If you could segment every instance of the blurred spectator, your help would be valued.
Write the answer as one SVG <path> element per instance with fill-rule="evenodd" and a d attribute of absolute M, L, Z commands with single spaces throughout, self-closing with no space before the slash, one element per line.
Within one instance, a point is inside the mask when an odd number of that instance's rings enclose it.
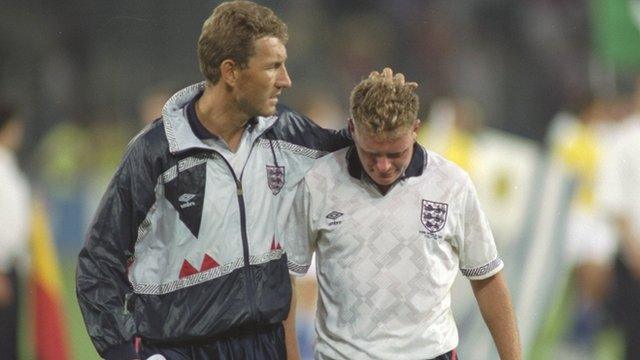
<path fill-rule="evenodd" d="M 577 101 L 573 114 L 564 113 L 557 117 L 551 129 L 550 144 L 553 156 L 563 164 L 574 179 L 576 185 L 566 226 L 566 253 L 573 272 L 573 285 L 575 292 L 572 322 L 569 329 L 569 343 L 585 353 L 592 351 L 603 319 L 603 303 L 606 295 L 610 272 L 610 261 L 615 250 L 615 236 L 595 198 L 595 182 L 603 162 L 603 152 L 608 146 L 607 140 L 612 124 L 604 101 L 588 93 Z"/>
<path fill-rule="evenodd" d="M 625 334 L 626 359 L 637 359 L 640 355 L 640 86 L 636 89 L 635 106 L 635 112 L 623 122 L 616 144 L 611 149 L 602 174 L 602 181 L 599 194 L 605 207 L 615 224 L 619 240 L 619 251 L 615 262 L 612 307 L 614 318 Z"/>
<path fill-rule="evenodd" d="M 75 121 L 61 121 L 49 130 L 38 146 L 38 155 L 40 179 L 47 195 L 54 235 L 57 244 L 68 248 L 77 248 L 82 240 L 84 229 L 86 223 L 85 196 L 87 168 L 92 161 L 95 150 L 85 124 Z"/>
<path fill-rule="evenodd" d="M 15 153 L 20 147 L 23 136 L 23 122 L 9 106 L 0 103 L 0 250 L 0 358 L 10 360 L 17 359 L 18 310 L 19 300 L 18 276 L 19 266 L 26 262 L 28 245 L 30 212 L 29 187 L 26 179 L 18 167 Z"/>
<path fill-rule="evenodd" d="M 474 156 L 477 154 L 477 138 L 484 128 L 483 114 L 477 103 L 468 99 L 441 99 L 433 104 L 429 123 L 422 126 L 418 136 L 418 141 L 428 148 L 434 150 L 461 167 L 473 176 L 475 160 Z"/>

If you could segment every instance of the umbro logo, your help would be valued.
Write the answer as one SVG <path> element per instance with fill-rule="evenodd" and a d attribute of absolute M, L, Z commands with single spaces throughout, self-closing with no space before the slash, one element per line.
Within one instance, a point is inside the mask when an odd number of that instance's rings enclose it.
<path fill-rule="evenodd" d="M 193 194 L 186 193 L 181 195 L 178 199 L 181 203 L 180 208 L 187 208 L 196 205 L 196 203 L 192 201 L 190 201 L 196 197 L 196 196 L 197 195 Z"/>
<path fill-rule="evenodd" d="M 197 195 L 193 194 L 185 193 L 180 196 L 178 200 L 181 202 L 187 202 L 194 198 Z"/>
<path fill-rule="evenodd" d="M 326 215 L 327 220 L 328 219 L 331 220 L 328 225 L 337 225 L 341 224 L 342 221 L 340 221 L 336 220 L 343 216 L 343 213 L 337 211 L 333 211 Z"/>

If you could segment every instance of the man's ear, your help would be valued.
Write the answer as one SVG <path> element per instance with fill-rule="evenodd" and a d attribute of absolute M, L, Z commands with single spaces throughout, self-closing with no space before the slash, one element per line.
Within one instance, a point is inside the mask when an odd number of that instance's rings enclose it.
<path fill-rule="evenodd" d="M 413 125 L 413 131 L 417 133 L 419 129 L 421 124 L 421 120 L 420 119 L 416 119 Z"/>
<path fill-rule="evenodd" d="M 235 86 L 238 76 L 238 69 L 237 65 L 234 61 L 230 59 L 226 59 L 220 64 L 221 78 L 223 82 L 230 86 Z"/>
<path fill-rule="evenodd" d="M 421 122 L 419 119 L 416 119 L 413 124 L 412 128 L 412 132 L 414 140 L 415 141 L 417 141 L 419 128 L 420 128 Z"/>
<path fill-rule="evenodd" d="M 352 118 L 348 118 L 347 123 L 347 128 L 352 138 L 353 138 L 354 134 L 355 126 Z"/>

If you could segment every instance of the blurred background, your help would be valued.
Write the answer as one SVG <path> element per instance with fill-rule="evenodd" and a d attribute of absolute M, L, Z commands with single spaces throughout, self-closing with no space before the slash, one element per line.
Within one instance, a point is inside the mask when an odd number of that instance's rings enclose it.
<path fill-rule="evenodd" d="M 288 69 L 294 85 L 281 100 L 326 127 L 341 128 L 346 122 L 350 89 L 370 72 L 388 66 L 419 83 L 422 126 L 419 141 L 456 162 L 471 174 L 493 227 L 517 311 L 527 359 L 624 359 L 626 329 L 611 315 L 613 267 L 619 243 L 616 228 L 599 201 L 600 175 L 608 150 L 622 138 L 638 107 L 635 102 L 636 78 L 640 70 L 640 0 L 478 0 L 472 1 L 382 0 L 297 0 L 293 1 L 258 1 L 274 10 L 289 26 Z M 51 241 L 50 258 L 31 249 L 30 271 L 23 271 L 20 321 L 21 359 L 38 358 L 39 314 L 32 310 L 34 275 L 45 265 L 47 277 L 58 273 L 61 280 L 48 288 L 59 297 L 61 341 L 69 344 L 61 359 L 97 359 L 84 327 L 74 294 L 75 260 L 91 217 L 128 141 L 146 124 L 159 116 L 164 101 L 177 90 L 200 80 L 195 47 L 202 23 L 219 2 L 196 0 L 185 2 L 154 0 L 69 1 L 4 0 L 0 14 L 0 101 L 14 105 L 25 125 L 25 138 L 17 153 L 18 161 L 40 206 L 31 224 L 41 225 L 38 235 Z M 460 354 L 463 359 L 498 358 L 465 279 L 454 287 L 453 304 L 460 330 Z M 302 280 L 299 322 L 301 342 L 308 344 L 313 341 L 314 280 L 312 275 Z M 302 347 L 305 358 L 311 357 L 309 345 Z"/>

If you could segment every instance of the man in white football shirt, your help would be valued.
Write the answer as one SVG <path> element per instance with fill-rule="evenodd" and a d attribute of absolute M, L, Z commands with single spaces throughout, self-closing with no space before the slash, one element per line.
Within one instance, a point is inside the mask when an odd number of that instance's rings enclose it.
<path fill-rule="evenodd" d="M 316 253 L 319 295 L 316 325 L 317 339 L 315 358 L 321 359 L 457 359 L 458 334 L 450 306 L 450 290 L 458 271 L 469 278 L 480 309 L 502 359 L 521 359 L 521 351 L 515 318 L 508 290 L 500 271 L 503 267 L 486 218 L 480 208 L 474 187 L 466 173 L 452 163 L 416 143 L 417 117 L 419 102 L 414 83 L 405 83 L 402 75 L 393 76 L 389 68 L 381 74 L 374 72 L 354 88 L 351 95 L 351 118 L 348 125 L 355 144 L 349 148 L 335 152 L 317 161 L 300 185 L 294 207 L 288 219 L 289 234 L 286 246 L 290 271 L 303 275 L 311 264 L 312 253 Z"/>

